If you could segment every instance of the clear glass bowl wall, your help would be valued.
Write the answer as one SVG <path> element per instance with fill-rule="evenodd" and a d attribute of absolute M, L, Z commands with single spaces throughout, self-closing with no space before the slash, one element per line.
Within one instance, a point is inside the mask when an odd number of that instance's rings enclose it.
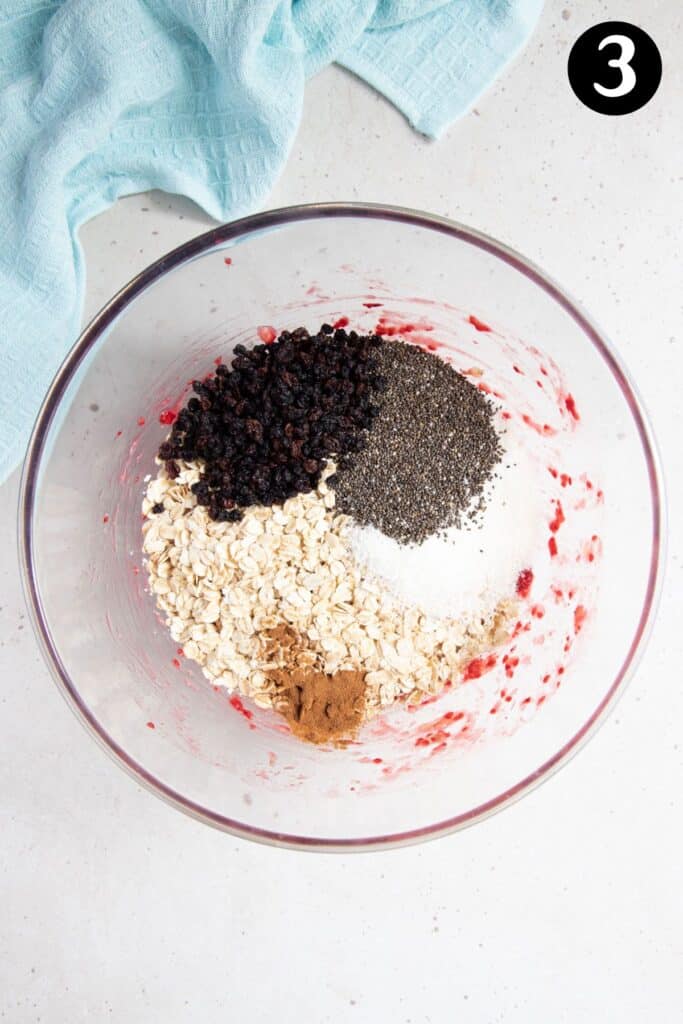
<path fill-rule="evenodd" d="M 59 686 L 94 736 L 135 778 L 178 807 L 215 826 L 266 841 L 321 848 L 368 847 L 414 841 L 471 823 L 527 791 L 566 759 L 602 718 L 622 686 L 647 631 L 657 588 L 661 533 L 661 503 L 656 460 L 637 398 L 601 333 L 551 281 L 513 252 L 465 228 L 407 211 L 337 206 L 276 211 L 217 229 L 177 250 L 132 281 L 89 326 L 62 368 L 42 411 L 29 451 L 23 483 L 21 534 L 27 589 L 39 638 Z M 154 472 L 154 454 L 168 428 L 158 422 L 161 410 L 178 402 L 192 378 L 205 375 L 238 341 L 255 342 L 259 325 L 274 325 L 278 330 L 350 317 L 351 326 L 371 329 L 385 311 L 407 323 L 430 323 L 433 337 L 475 361 L 486 358 L 502 380 L 511 378 L 510 352 L 491 335 L 471 329 L 470 314 L 535 347 L 557 363 L 581 411 L 581 428 L 561 438 L 568 463 L 590 466 L 606 496 L 599 523 L 604 546 L 594 611 L 568 666 L 563 688 L 527 721 L 498 726 L 496 735 L 449 747 L 437 757 L 412 758 L 415 737 L 390 728 L 362 734 L 360 745 L 341 752 L 309 748 L 277 729 L 275 716 L 256 710 L 251 721 L 206 683 L 198 667 L 180 659 L 147 591 L 141 555 L 141 500 L 146 473 Z M 438 715 L 458 706 L 456 686 L 438 707 Z M 495 688 L 501 682 L 489 674 L 475 685 Z"/>

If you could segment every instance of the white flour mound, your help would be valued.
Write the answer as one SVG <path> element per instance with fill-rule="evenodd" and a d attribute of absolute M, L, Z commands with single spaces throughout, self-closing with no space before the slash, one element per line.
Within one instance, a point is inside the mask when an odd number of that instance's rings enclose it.
<path fill-rule="evenodd" d="M 486 508 L 461 528 L 453 527 L 429 538 L 419 545 L 402 545 L 370 526 L 352 526 L 349 532 L 351 548 L 358 561 L 386 583 L 395 596 L 407 604 L 417 606 L 433 617 L 456 617 L 473 612 L 478 607 L 489 608 L 502 598 L 514 596 L 517 577 L 520 571 L 530 565 L 542 533 L 543 503 L 538 468 L 521 446 L 508 444 L 508 448 L 484 494 Z"/>

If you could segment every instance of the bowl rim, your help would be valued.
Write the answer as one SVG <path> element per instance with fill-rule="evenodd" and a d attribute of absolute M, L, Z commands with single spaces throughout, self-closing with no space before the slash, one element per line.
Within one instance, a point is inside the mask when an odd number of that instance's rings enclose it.
<path fill-rule="evenodd" d="M 401 847 L 452 833 L 482 820 L 507 807 L 543 783 L 571 759 L 604 722 L 636 670 L 650 636 L 662 589 L 666 528 L 666 506 L 661 461 L 650 422 L 637 388 L 605 332 L 555 280 L 517 251 L 483 233 L 442 216 L 391 205 L 350 202 L 335 202 L 284 207 L 247 216 L 218 226 L 183 243 L 138 273 L 110 299 L 85 327 L 63 361 L 43 401 L 28 444 L 21 477 L 18 511 L 18 537 L 22 582 L 32 624 L 41 652 L 59 691 L 91 736 L 136 782 L 187 815 L 230 834 L 269 845 L 304 850 L 343 852 Z M 648 474 L 653 525 L 647 586 L 639 620 L 616 676 L 591 715 L 578 732 L 536 770 L 501 793 L 466 812 L 420 828 L 389 834 L 356 838 L 301 836 L 258 827 L 226 817 L 183 796 L 144 768 L 107 733 L 80 696 L 65 667 L 52 637 L 36 579 L 33 537 L 33 511 L 39 473 L 51 424 L 66 390 L 80 364 L 101 335 L 134 298 L 168 272 L 211 249 L 256 232 L 307 220 L 356 217 L 389 221 L 436 231 L 488 252 L 522 274 L 555 300 L 580 328 L 608 366 L 631 412 L 643 450 Z"/>

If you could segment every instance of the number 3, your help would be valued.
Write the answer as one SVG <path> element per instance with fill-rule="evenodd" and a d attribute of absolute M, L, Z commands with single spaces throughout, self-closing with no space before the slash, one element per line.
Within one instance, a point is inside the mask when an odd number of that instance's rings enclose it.
<path fill-rule="evenodd" d="M 598 51 L 610 44 L 617 44 L 620 48 L 619 57 L 608 60 L 608 66 L 619 69 L 621 76 L 621 81 L 618 86 L 610 88 L 605 87 L 597 82 L 593 82 L 594 89 L 604 97 L 614 98 L 625 96 L 633 90 L 636 84 L 636 75 L 630 63 L 635 54 L 635 45 L 630 37 L 619 34 L 614 34 L 603 38 L 598 47 Z"/>

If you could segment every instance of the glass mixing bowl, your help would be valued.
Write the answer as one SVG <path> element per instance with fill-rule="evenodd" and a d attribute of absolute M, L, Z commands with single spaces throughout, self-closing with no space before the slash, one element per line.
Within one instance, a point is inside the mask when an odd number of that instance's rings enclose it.
<path fill-rule="evenodd" d="M 555 283 L 521 256 L 489 238 L 446 220 L 407 210 L 351 204 L 298 207 L 260 214 L 214 229 L 175 250 L 137 276 L 96 316 L 70 352 L 45 399 L 31 439 L 21 484 L 20 537 L 26 591 L 37 635 L 56 684 L 91 734 L 134 779 L 182 811 L 229 832 L 274 844 L 321 849 L 365 849 L 420 841 L 475 822 L 526 793 L 563 764 L 605 718 L 633 669 L 651 625 L 660 575 L 663 512 L 660 473 L 652 438 L 635 389 L 603 333 Z M 539 524 L 533 596 L 522 596 L 514 635 L 505 649 L 473 666 L 442 693 L 416 709 L 401 705 L 368 724 L 347 750 L 322 750 L 294 740 L 278 716 L 214 690 L 172 642 L 148 592 L 141 554 L 141 497 L 158 445 L 167 431 L 162 413 L 181 404 L 191 379 L 205 374 L 239 342 L 258 341 L 258 328 L 314 327 L 341 319 L 438 350 L 494 397 L 544 467 L 537 488 L 548 514 Z M 558 530 L 557 505 L 562 502 L 566 520 Z"/>

